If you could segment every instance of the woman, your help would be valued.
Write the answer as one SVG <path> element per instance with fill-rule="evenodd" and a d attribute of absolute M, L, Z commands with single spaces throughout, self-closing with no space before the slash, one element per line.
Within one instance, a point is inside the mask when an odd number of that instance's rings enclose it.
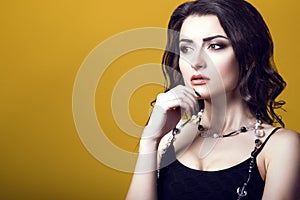
<path fill-rule="evenodd" d="M 284 123 L 274 110 L 281 107 L 285 102 L 275 100 L 284 88 L 286 83 L 276 71 L 272 61 L 273 51 L 273 43 L 267 27 L 261 16 L 255 8 L 243 0 L 200 0 L 182 4 L 175 10 L 170 19 L 167 48 L 163 58 L 164 74 L 169 83 L 165 92 L 158 95 L 149 121 L 143 132 L 140 142 L 139 154 L 134 175 L 126 199 L 253 199 L 291 200 L 300 198 L 300 193 L 298 189 L 300 182 L 300 137 L 296 132 L 282 128 L 275 128 L 276 123 L 284 128 Z M 160 169 L 158 175 L 155 169 L 158 165 Z"/>

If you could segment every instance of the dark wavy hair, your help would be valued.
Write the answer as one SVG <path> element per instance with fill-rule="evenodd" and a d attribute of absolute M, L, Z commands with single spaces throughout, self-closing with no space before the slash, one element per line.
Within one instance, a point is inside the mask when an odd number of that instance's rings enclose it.
<path fill-rule="evenodd" d="M 166 49 L 163 56 L 162 63 L 163 70 L 166 82 L 166 91 L 180 84 L 184 85 L 179 66 L 179 33 L 184 20 L 189 16 L 194 15 L 198 16 L 209 15 L 216 15 L 220 23 L 230 40 L 237 59 L 239 64 L 240 71 L 239 80 L 239 87 L 242 98 L 248 106 L 253 116 L 259 114 L 264 122 L 271 124 L 278 123 L 284 128 L 284 124 L 280 116 L 275 113 L 274 109 L 280 108 L 286 103 L 283 101 L 277 101 L 275 100 L 285 87 L 286 83 L 278 73 L 273 58 L 273 42 L 268 28 L 259 12 L 249 3 L 243 0 L 200 0 L 183 3 L 173 13 L 170 19 L 168 27 L 168 37 Z"/>

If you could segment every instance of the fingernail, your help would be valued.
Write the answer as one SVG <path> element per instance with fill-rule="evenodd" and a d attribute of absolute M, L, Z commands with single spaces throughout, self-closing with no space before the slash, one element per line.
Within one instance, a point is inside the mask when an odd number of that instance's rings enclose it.
<path fill-rule="evenodd" d="M 194 90 L 195 94 L 199 97 L 201 97 L 201 96 L 198 92 Z"/>

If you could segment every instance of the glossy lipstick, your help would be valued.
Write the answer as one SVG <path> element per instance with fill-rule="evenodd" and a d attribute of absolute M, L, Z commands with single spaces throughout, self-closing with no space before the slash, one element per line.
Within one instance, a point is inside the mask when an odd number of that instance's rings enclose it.
<path fill-rule="evenodd" d="M 205 85 L 209 80 L 210 79 L 200 74 L 198 75 L 193 75 L 190 80 L 192 85 Z"/>

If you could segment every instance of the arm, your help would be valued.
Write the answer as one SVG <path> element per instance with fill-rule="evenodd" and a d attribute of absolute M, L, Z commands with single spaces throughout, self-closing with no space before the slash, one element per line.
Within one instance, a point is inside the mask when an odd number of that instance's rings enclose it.
<path fill-rule="evenodd" d="M 152 200 L 157 199 L 156 183 L 157 155 L 157 151 L 158 145 L 162 137 L 175 127 L 181 117 L 181 109 L 191 111 L 195 109 L 197 105 L 196 96 L 193 90 L 184 86 L 178 86 L 167 92 L 158 95 L 156 104 L 151 114 L 148 125 L 144 129 L 140 143 L 139 152 L 134 175 L 133 176 L 126 199 L 131 200 L 141 199 L 146 200 Z"/>
<path fill-rule="evenodd" d="M 156 194 L 157 194 L 156 189 L 156 174 L 157 158 L 156 153 L 157 149 L 157 145 L 155 141 L 147 140 L 141 140 L 140 142 L 140 146 L 139 153 L 136 165 L 135 172 L 133 176 L 129 190 L 126 199 L 128 200 L 132 200 L 139 199 L 152 200 L 157 199 Z"/>
<path fill-rule="evenodd" d="M 269 147 L 267 151 L 266 164 L 267 174 L 266 172 L 265 188 L 263 196 L 263 200 L 300 200 L 300 192 L 299 188 L 300 182 L 300 135 L 293 131 L 283 129 L 277 134 L 275 134 L 270 142 Z"/>

